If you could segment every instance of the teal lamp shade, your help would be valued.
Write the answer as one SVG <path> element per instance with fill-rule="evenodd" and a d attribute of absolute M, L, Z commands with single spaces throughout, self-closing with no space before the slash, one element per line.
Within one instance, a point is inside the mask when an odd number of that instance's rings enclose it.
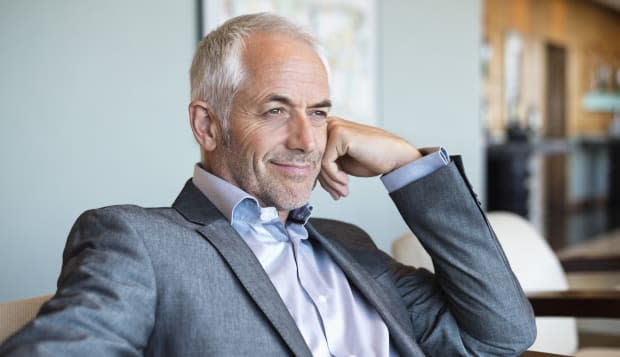
<path fill-rule="evenodd" d="M 593 112 L 620 112 L 620 93 L 591 91 L 585 94 L 582 103 L 585 110 Z"/>
<path fill-rule="evenodd" d="M 587 92 L 583 99 L 583 106 L 585 110 L 593 112 L 609 112 L 613 113 L 613 117 L 608 129 L 608 134 L 615 138 L 620 138 L 620 92 L 595 92 Z"/>

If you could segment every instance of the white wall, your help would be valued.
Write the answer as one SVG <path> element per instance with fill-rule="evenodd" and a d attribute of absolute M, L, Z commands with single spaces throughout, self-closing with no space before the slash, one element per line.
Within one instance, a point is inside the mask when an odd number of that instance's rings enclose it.
<path fill-rule="evenodd" d="M 451 154 L 462 154 L 468 176 L 474 188 L 483 199 L 483 169 L 482 124 L 479 118 L 480 84 L 479 63 L 479 44 L 481 36 L 481 2 L 477 0 L 388 0 L 378 2 L 380 35 L 379 56 L 381 79 L 381 101 L 383 127 L 405 138 L 418 147 L 444 145 Z M 352 222 L 366 229 L 374 238 L 379 247 L 388 253 L 393 239 L 408 230 L 378 179 L 357 179 L 352 181 L 351 195 L 335 205 L 324 193 L 317 194 L 317 215 L 340 218 Z"/>
<path fill-rule="evenodd" d="M 192 165 L 198 158 L 192 136 L 187 126 L 188 70 L 196 40 L 194 1 L 159 1 L 143 0 L 121 1 L 77 0 L 0 0 L 0 241 L 0 301 L 53 292 L 59 271 L 65 239 L 73 221 L 85 209 L 118 203 L 135 203 L 145 205 L 170 205 L 186 179 L 192 174 Z"/>
<path fill-rule="evenodd" d="M 191 173 L 198 154 L 187 124 L 188 70 L 195 42 L 195 1 L 168 1 L 22 0 L 18 1 L 0 0 L 0 242 L 0 301 L 4 301 L 53 292 L 60 267 L 63 246 L 72 222 L 84 209 L 119 203 L 134 203 L 142 205 L 169 205 Z M 482 179 L 481 125 L 478 119 L 479 84 L 478 65 L 478 44 L 480 36 L 480 0 L 437 0 L 431 1 L 379 1 L 381 103 L 384 126 L 420 146 L 444 144 L 450 152 L 462 154 L 472 183 L 480 192 Z M 334 204 L 326 193 L 318 192 L 313 195 L 317 215 L 343 219 L 360 225 L 377 238 L 377 244 L 387 251 L 395 236 L 406 230 L 378 179 L 352 179 L 352 196 Z"/>

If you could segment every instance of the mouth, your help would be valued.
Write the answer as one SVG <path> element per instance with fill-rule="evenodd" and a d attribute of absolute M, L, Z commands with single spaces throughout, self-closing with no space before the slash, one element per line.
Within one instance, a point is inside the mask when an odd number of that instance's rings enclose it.
<path fill-rule="evenodd" d="M 313 166 L 309 163 L 287 162 L 282 162 L 270 161 L 276 167 L 278 171 L 282 172 L 286 176 L 299 177 L 303 177 L 307 176 L 311 174 L 313 170 Z"/>

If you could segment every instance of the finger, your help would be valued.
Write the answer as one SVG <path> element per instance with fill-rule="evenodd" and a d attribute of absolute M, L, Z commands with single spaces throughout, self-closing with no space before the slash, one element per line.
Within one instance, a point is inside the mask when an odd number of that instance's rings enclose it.
<path fill-rule="evenodd" d="M 339 135 L 332 130 L 328 129 L 328 137 L 322 160 L 322 171 L 329 176 L 330 179 L 345 185 L 348 183 L 348 174 L 342 170 L 338 163 L 339 158 L 346 155 L 347 148 L 343 144 L 343 140 L 340 135 Z M 333 124 L 329 127 L 333 128 Z"/>
<path fill-rule="evenodd" d="M 338 196 L 344 196 L 348 195 L 348 184 L 344 184 L 333 180 L 327 175 L 324 173 L 319 175 L 319 180 L 322 186 L 326 189 L 334 193 Z"/>
<path fill-rule="evenodd" d="M 319 180 L 320 184 L 321 182 L 321 187 L 331 196 L 333 200 L 338 200 L 340 197 L 338 193 L 330 188 L 329 186 L 323 183 L 323 180 Z"/>
<path fill-rule="evenodd" d="M 329 159 L 337 164 L 338 171 L 355 176 L 374 176 L 389 172 L 422 156 L 417 149 L 402 138 L 378 128 L 352 122 L 337 118 L 328 120 L 328 135 L 329 149 L 337 151 L 329 153 Z M 326 171 L 334 176 L 334 169 L 331 165 L 326 167 Z"/>
<path fill-rule="evenodd" d="M 328 193 L 329 193 L 332 198 L 332 199 L 337 200 L 341 197 L 340 196 L 337 191 L 334 190 L 323 178 L 319 177 L 319 184 L 320 182 L 322 188 Z"/>
<path fill-rule="evenodd" d="M 346 120 L 334 117 L 328 123 L 328 138 L 323 162 L 326 172 L 335 180 L 339 181 L 343 180 L 345 175 L 364 176 L 375 176 L 377 173 L 373 166 L 379 161 L 383 161 L 382 158 L 374 158 L 373 151 L 366 143 L 367 139 L 372 139 L 379 134 L 375 128 L 347 121 Z"/>
<path fill-rule="evenodd" d="M 322 187 L 327 191 L 336 199 L 347 196 L 349 194 L 348 183 L 348 177 L 346 183 L 342 183 L 332 180 L 328 175 L 323 172 L 319 173 L 319 181 Z"/>
<path fill-rule="evenodd" d="M 328 176 L 331 181 L 337 182 L 341 184 L 348 184 L 348 177 L 347 173 L 343 171 L 337 163 L 333 161 L 324 160 L 322 164 L 321 170 L 324 174 Z"/>

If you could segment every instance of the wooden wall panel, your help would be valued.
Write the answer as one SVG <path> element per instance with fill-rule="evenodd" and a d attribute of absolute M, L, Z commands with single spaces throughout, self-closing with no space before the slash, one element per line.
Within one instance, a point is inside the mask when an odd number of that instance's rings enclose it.
<path fill-rule="evenodd" d="M 593 87 L 593 78 L 598 64 L 607 63 L 615 70 L 620 67 L 620 13 L 608 9 L 592 1 L 586 0 L 485 0 L 484 5 L 484 28 L 485 38 L 491 46 L 493 54 L 488 66 L 488 72 L 483 81 L 483 92 L 488 106 L 487 111 L 486 123 L 492 135 L 501 135 L 507 122 L 504 111 L 503 90 L 503 44 L 505 33 L 514 29 L 522 34 L 525 48 L 524 59 L 523 98 L 527 101 L 520 112 L 520 119 L 525 121 L 528 106 L 535 105 L 542 116 L 546 112 L 544 105 L 545 82 L 544 53 L 541 49 L 548 43 L 566 48 L 568 60 L 566 77 L 567 81 L 567 136 L 604 134 L 611 120 L 611 113 L 592 113 L 584 111 L 581 106 L 582 96 Z"/>

